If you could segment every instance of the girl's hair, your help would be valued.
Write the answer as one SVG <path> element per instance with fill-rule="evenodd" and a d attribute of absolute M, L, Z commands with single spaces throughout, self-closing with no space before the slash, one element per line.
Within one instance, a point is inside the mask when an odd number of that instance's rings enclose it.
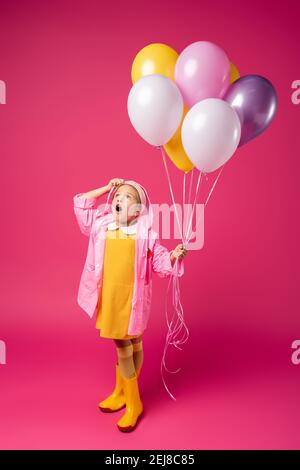
<path fill-rule="evenodd" d="M 129 183 L 121 183 L 117 188 L 114 194 L 114 197 L 118 188 L 119 189 L 120 187 L 125 185 L 130 186 L 135 190 L 136 196 L 137 199 L 139 204 L 141 204 L 141 200 L 139 194 L 137 190 L 134 186 Z"/>

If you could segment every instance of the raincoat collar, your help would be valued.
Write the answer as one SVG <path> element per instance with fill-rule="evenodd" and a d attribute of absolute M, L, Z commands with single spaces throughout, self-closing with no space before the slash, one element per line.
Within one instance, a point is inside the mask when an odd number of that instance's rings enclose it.
<path fill-rule="evenodd" d="M 114 230 L 120 228 L 124 233 L 129 234 L 135 234 L 137 231 L 137 223 L 131 224 L 133 225 L 123 226 L 118 226 L 118 224 L 114 221 L 109 223 L 108 222 L 107 229 L 110 230 Z"/>

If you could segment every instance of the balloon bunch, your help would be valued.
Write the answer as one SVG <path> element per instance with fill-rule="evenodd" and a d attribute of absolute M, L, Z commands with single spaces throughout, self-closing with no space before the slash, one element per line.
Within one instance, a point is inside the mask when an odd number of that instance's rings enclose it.
<path fill-rule="evenodd" d="M 133 85 L 129 93 L 127 107 L 130 120 L 137 133 L 150 144 L 161 149 L 162 155 L 174 206 L 176 211 L 173 189 L 167 165 L 166 153 L 177 168 L 183 172 L 183 204 L 185 200 L 186 175 L 191 171 L 190 192 L 195 167 L 199 172 L 193 207 L 189 218 L 187 231 L 180 229 L 183 245 L 187 246 L 191 238 L 190 229 L 201 176 L 221 169 L 206 200 L 205 207 L 226 162 L 233 156 L 237 148 L 245 144 L 259 135 L 268 128 L 275 116 L 277 107 L 277 95 L 271 81 L 259 75 L 248 75 L 241 77 L 235 65 L 231 63 L 226 53 L 217 45 L 207 41 L 198 41 L 189 45 L 179 54 L 172 48 L 167 45 L 159 43 L 149 44 L 138 52 L 132 64 L 131 75 Z M 178 317 L 169 324 L 167 343 L 177 347 L 187 339 L 188 331 L 184 321 L 179 289 L 178 276 L 173 276 L 173 304 Z M 176 340 L 183 327 L 185 331 L 184 339 Z"/>
<path fill-rule="evenodd" d="M 195 166 L 200 172 L 210 173 L 224 165 L 231 157 L 238 147 L 253 139 L 266 130 L 275 116 L 277 105 L 277 97 L 275 89 L 269 80 L 259 75 L 247 75 L 241 78 L 235 65 L 231 63 L 225 52 L 217 45 L 207 41 L 198 41 L 187 46 L 180 55 L 172 48 L 164 44 L 156 43 L 148 45 L 138 52 L 133 62 L 131 73 L 133 85 L 128 96 L 128 114 L 133 127 L 147 142 L 157 147 L 163 146 L 167 154 L 177 168 L 187 173 Z"/>
<path fill-rule="evenodd" d="M 131 73 L 133 85 L 130 91 L 127 104 L 130 121 L 140 136 L 149 143 L 161 149 L 172 197 L 172 187 L 165 160 L 165 152 L 175 166 L 184 173 L 183 184 L 185 189 L 187 173 L 196 168 L 199 172 L 196 193 L 197 198 L 201 174 L 210 173 L 220 168 L 216 183 L 226 162 L 230 159 L 238 148 L 261 134 L 271 123 L 276 113 L 278 98 L 275 90 L 270 80 L 258 75 L 248 75 L 241 77 L 235 65 L 231 63 L 225 51 L 216 44 L 206 41 L 198 41 L 189 45 L 179 54 L 170 46 L 159 43 L 149 44 L 138 52 L 132 64 Z M 182 233 L 182 243 L 187 246 L 189 239 L 186 233 Z M 192 171 L 190 184 L 192 184 L 193 172 Z"/>

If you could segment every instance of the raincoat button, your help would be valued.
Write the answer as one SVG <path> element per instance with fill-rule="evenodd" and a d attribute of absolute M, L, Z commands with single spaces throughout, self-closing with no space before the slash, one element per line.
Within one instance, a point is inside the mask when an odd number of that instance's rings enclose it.
<path fill-rule="evenodd" d="M 143 277 L 145 276 L 141 275 L 141 279 L 145 278 Z"/>
<path fill-rule="evenodd" d="M 144 252 L 142 256 L 145 257 L 146 256 Z"/>
<path fill-rule="evenodd" d="M 99 263 L 98 264 L 97 262 L 96 267 L 99 267 Z"/>

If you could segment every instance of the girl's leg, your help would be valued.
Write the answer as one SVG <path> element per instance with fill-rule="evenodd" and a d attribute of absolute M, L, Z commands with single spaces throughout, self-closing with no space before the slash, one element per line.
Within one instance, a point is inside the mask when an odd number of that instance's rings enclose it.
<path fill-rule="evenodd" d="M 135 427 L 140 417 L 143 412 L 143 404 L 140 397 L 138 381 L 138 377 L 139 371 L 135 371 L 135 367 L 132 355 L 131 357 L 134 374 L 129 378 L 124 378 L 124 397 L 126 406 L 126 410 L 124 414 L 121 418 L 117 423 L 117 425 L 120 431 L 125 432 L 132 431 Z M 141 343 L 140 338 L 130 338 L 130 346 L 126 345 L 123 349 L 131 347 L 131 351 L 133 351 L 133 346 L 140 348 Z"/>
<path fill-rule="evenodd" d="M 143 352 L 142 335 L 137 338 L 133 338 L 130 340 L 132 344 L 133 348 L 133 359 L 136 371 L 141 369 L 143 362 L 144 355 Z"/>
<path fill-rule="evenodd" d="M 124 340 L 114 339 L 116 346 L 120 371 L 123 377 L 127 378 L 131 378 L 135 376 L 135 367 L 133 359 L 133 346 L 130 340 Z"/>

